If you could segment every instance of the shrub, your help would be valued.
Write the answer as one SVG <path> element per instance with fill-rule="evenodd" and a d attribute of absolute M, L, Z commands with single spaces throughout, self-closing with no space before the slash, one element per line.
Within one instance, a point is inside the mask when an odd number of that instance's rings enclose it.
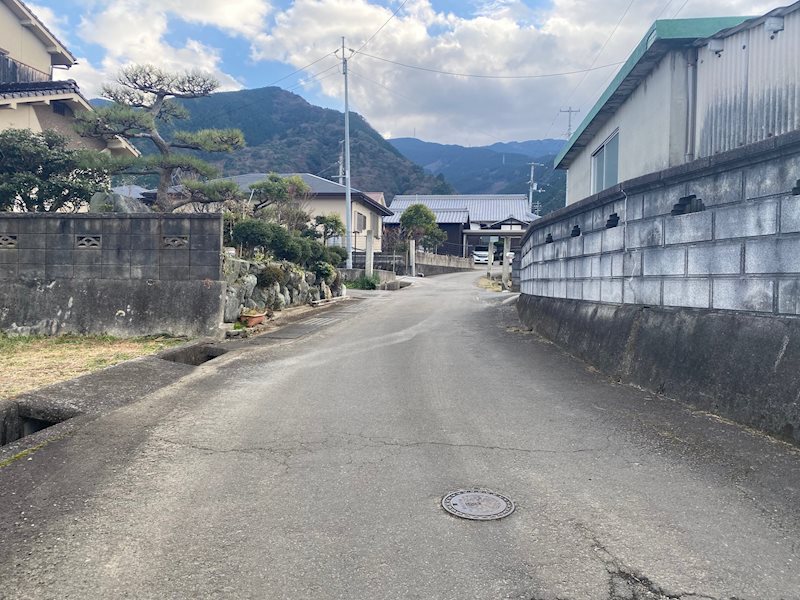
<path fill-rule="evenodd" d="M 347 252 L 345 248 L 338 246 L 332 246 L 326 248 L 326 252 L 327 256 L 326 262 L 328 262 L 335 266 L 338 266 L 347 260 Z"/>
<path fill-rule="evenodd" d="M 268 264 L 262 272 L 257 274 L 258 286 L 261 287 L 270 287 L 277 283 L 284 286 L 288 280 L 288 275 L 282 268 L 276 265 Z"/>
<path fill-rule="evenodd" d="M 317 261 L 313 266 L 313 271 L 319 280 L 324 280 L 327 285 L 331 285 L 335 280 L 337 275 L 337 271 L 335 267 L 329 263 L 321 261 Z"/>
<path fill-rule="evenodd" d="M 347 287 L 353 289 L 374 290 L 380 288 L 380 278 L 376 275 L 369 276 L 363 275 L 356 279 L 344 282 Z"/>
<path fill-rule="evenodd" d="M 245 219 L 234 226 L 231 238 L 234 244 L 239 244 L 249 252 L 258 247 L 269 249 L 275 246 L 281 246 L 286 238 L 288 238 L 288 232 L 278 225 L 254 219 Z"/>

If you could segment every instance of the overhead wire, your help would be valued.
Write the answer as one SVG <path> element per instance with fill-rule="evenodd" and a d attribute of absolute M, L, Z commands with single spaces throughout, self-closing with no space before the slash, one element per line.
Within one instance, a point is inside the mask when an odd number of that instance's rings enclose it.
<path fill-rule="evenodd" d="M 356 50 L 352 56 L 354 56 L 361 52 L 365 46 L 371 42 L 386 26 L 391 20 L 395 18 L 402 8 L 407 4 L 408 0 L 404 0 L 386 21 L 360 46 L 358 50 Z"/>
<path fill-rule="evenodd" d="M 684 0 L 684 1 L 682 4 L 675 13 L 674 13 L 672 18 L 676 18 L 678 15 L 688 3 L 690 1 L 688 0 Z"/>
<path fill-rule="evenodd" d="M 584 73 L 622 64 L 623 61 L 608 64 L 595 67 L 594 64 L 588 69 L 583 69 L 571 71 L 551 73 L 524 75 L 494 75 L 456 72 L 430 68 L 418 65 L 412 65 L 362 52 L 361 55 L 370 58 L 405 68 L 446 75 L 469 78 L 494 79 L 510 79 L 515 80 L 547 78 Z"/>
<path fill-rule="evenodd" d="M 636 0 L 630 0 L 630 1 L 607 38 L 594 58 L 590 66 L 589 70 L 586 70 L 584 75 L 568 96 L 566 103 L 569 104 L 569 103 L 576 92 L 584 82 L 588 73 L 597 61 L 609 43 L 616 33 L 620 25 L 630 10 Z M 549 134 L 560 113 L 560 107 L 559 111 L 556 115 L 548 128 L 545 138 Z M 623 64 L 621 62 L 616 64 Z"/>

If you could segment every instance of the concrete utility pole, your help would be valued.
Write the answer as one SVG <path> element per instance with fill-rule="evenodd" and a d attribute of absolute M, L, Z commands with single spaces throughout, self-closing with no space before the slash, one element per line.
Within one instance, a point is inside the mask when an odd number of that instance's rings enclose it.
<path fill-rule="evenodd" d="M 581 109 L 574 109 L 570 106 L 566 109 L 561 109 L 560 112 L 568 114 L 568 122 L 567 139 L 571 138 L 572 132 L 572 113 L 579 113 Z"/>
<path fill-rule="evenodd" d="M 344 151 L 343 140 L 340 143 L 340 150 L 338 162 L 338 179 L 340 185 L 344 185 Z"/>
<path fill-rule="evenodd" d="M 511 242 L 510 237 L 503 237 L 503 250 L 502 275 L 501 279 L 504 288 L 510 288 L 509 276 L 510 272 L 510 262 L 508 256 L 511 250 Z"/>
<path fill-rule="evenodd" d="M 365 259 L 365 275 L 370 278 L 374 272 L 374 235 L 372 230 L 367 230 L 366 234 Z"/>
<path fill-rule="evenodd" d="M 346 200 L 345 219 L 346 232 L 345 237 L 345 245 L 347 253 L 346 266 L 349 270 L 353 268 L 352 229 L 352 205 L 351 182 L 350 157 L 349 105 L 348 74 L 348 62 L 346 54 L 345 41 L 344 35 L 342 38 L 342 67 L 344 79 L 345 123 L 344 157 L 345 169 Z"/>
<path fill-rule="evenodd" d="M 538 166 L 545 166 L 541 163 L 533 162 L 529 163 L 530 167 L 529 192 L 529 204 L 531 212 L 535 214 L 534 207 L 533 199 L 533 195 L 534 191 L 538 191 L 537 183 L 536 183 L 534 175 L 535 167 Z"/>

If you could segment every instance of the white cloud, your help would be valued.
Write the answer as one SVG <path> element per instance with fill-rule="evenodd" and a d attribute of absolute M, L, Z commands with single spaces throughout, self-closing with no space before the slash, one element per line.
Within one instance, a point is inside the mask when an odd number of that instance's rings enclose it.
<path fill-rule="evenodd" d="M 520 0 L 480 0 L 471 16 L 456 16 L 435 11 L 429 0 L 412 0 L 369 44 L 364 52 L 401 62 L 442 70 L 482 74 L 543 74 L 588 68 L 629 4 L 629 0 L 608 0 L 600 6 L 596 0 L 555 0 L 548 8 L 533 10 Z M 411 70 L 358 55 L 351 61 L 353 105 L 379 130 L 444 142 L 483 144 L 498 140 L 561 136 L 566 128 L 566 117 L 558 112 L 563 104 L 569 103 L 586 113 L 616 69 L 612 67 L 582 75 L 522 80 L 459 78 Z M 283 60 L 299 68 L 334 48 L 340 35 L 346 34 L 349 46 L 357 49 L 391 14 L 395 7 L 381 7 L 364 0 L 295 0 L 289 8 L 274 14 L 274 26 L 255 40 L 253 58 Z M 668 2 L 656 3 L 634 3 L 597 61 L 596 66 L 624 60 Z M 773 5 L 745 0 L 695 0 L 684 7 L 679 17 L 761 14 Z M 318 85 L 331 98 L 342 97 L 341 78 L 327 78 Z M 671 17 L 684 1 L 674 0 L 661 18 Z M 367 79 L 386 86 L 391 92 Z"/>

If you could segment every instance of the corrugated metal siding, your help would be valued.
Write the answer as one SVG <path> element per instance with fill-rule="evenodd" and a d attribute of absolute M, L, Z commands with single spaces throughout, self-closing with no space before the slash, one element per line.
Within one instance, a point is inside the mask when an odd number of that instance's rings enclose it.
<path fill-rule="evenodd" d="M 434 211 L 441 210 L 467 210 L 471 222 L 492 223 L 511 217 L 526 222 L 533 221 L 533 216 L 529 211 L 528 201 L 525 195 L 508 194 L 510 195 L 399 195 L 394 198 L 390 207 L 393 212 L 398 213 L 414 203 L 424 204 Z"/>
<path fill-rule="evenodd" d="M 724 38 L 724 50 L 717 56 L 705 46 L 698 50 L 698 63 L 696 157 L 706 157 L 800 128 L 800 97 L 798 93 L 800 45 L 800 10 L 784 16 L 784 29 L 772 39 L 762 23 Z"/>

